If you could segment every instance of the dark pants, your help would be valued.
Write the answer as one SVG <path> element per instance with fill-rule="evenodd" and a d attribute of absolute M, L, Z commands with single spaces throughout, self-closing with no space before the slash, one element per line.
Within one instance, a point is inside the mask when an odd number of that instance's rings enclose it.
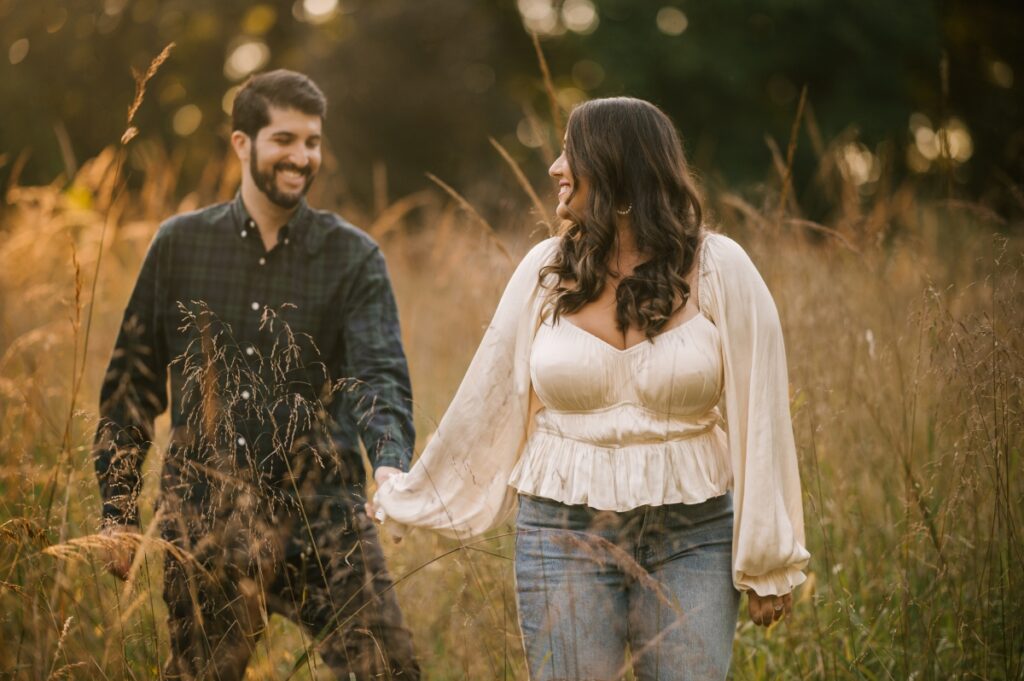
<path fill-rule="evenodd" d="M 282 496 L 271 504 L 260 490 L 234 485 L 187 501 L 177 491 L 195 492 L 194 486 L 168 483 L 166 469 L 162 502 L 164 537 L 178 549 L 166 552 L 164 598 L 168 606 L 171 655 L 165 671 L 168 679 L 232 681 L 242 679 L 249 659 L 272 613 L 280 614 L 303 626 L 322 658 L 340 681 L 378 679 L 416 680 L 420 677 L 410 635 L 402 620 L 375 528 L 355 499 L 340 493 L 328 496 L 301 495 L 302 502 Z"/>

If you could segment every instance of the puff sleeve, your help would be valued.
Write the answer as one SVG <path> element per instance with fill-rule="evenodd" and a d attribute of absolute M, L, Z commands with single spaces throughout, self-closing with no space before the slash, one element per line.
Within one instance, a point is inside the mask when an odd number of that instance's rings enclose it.
<path fill-rule="evenodd" d="M 767 287 L 747 253 L 734 241 L 720 234 L 707 234 L 703 247 L 698 294 L 701 309 L 716 325 L 723 343 L 725 416 L 733 475 L 734 530 L 733 539 L 733 582 L 738 590 L 753 590 L 761 596 L 787 594 L 806 579 L 802 571 L 809 559 L 805 544 L 800 481 L 789 406 L 787 366 L 779 316 Z"/>
<path fill-rule="evenodd" d="M 390 477 L 377 492 L 373 503 L 384 512 L 387 522 L 430 529 L 443 535 L 465 539 L 482 533 L 502 522 L 514 507 L 515 492 L 507 483 L 526 442 L 530 404 L 529 358 L 532 340 L 539 324 L 543 290 L 538 279 L 539 270 L 553 256 L 559 239 L 553 237 L 535 246 L 523 259 L 512 276 L 462 382 L 434 434 L 409 472 Z"/>

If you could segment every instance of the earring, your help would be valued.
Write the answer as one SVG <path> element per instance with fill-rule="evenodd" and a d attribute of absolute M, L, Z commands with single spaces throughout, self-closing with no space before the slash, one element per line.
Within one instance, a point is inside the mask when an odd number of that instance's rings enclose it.
<path fill-rule="evenodd" d="M 631 202 L 624 210 L 616 209 L 616 213 L 623 216 L 627 215 L 631 213 L 633 206 Z"/>

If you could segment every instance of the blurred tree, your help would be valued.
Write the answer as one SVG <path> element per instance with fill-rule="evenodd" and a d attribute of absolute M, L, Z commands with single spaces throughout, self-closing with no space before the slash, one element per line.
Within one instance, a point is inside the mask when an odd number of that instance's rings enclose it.
<path fill-rule="evenodd" d="M 195 0 L 0 0 L 0 94 L 6 103 L 0 117 L 0 181 L 7 181 L 22 151 L 31 152 L 21 174 L 22 182 L 48 182 L 120 137 L 133 88 L 130 75 L 173 39 L 178 47 L 151 84 L 137 121 L 144 137 L 163 142 L 181 165 L 182 192 L 192 190 L 211 154 L 224 154 L 231 92 L 252 71 L 283 66 L 309 72 L 327 92 L 331 105 L 326 131 L 346 183 L 331 190 L 370 204 L 374 164 L 386 167 L 391 197 L 423 187 L 429 170 L 486 202 L 496 201 L 512 187 L 486 137 L 499 137 L 535 181 L 543 182 L 546 162 L 531 148 L 559 142 L 551 126 L 539 131 L 526 119 L 531 108 L 547 120 L 549 111 L 525 24 L 541 36 L 563 107 L 592 96 L 630 94 L 656 101 L 676 120 L 701 175 L 736 187 L 770 178 L 769 135 L 785 150 L 801 87 L 807 84 L 812 117 L 826 143 L 837 138 L 839 165 L 870 193 L 885 158 L 894 173 L 933 178 L 938 191 L 983 193 L 1003 209 L 1017 210 L 1024 167 L 1022 9 L 1010 0 L 884 3 L 879 0 L 755 0 L 375 0 L 221 0 L 214 5 Z M 821 163 L 806 134 L 800 138 L 795 170 L 802 203 L 814 210 L 813 177 Z"/>
<path fill-rule="evenodd" d="M 549 38 L 544 43 L 566 99 L 627 93 L 655 101 L 672 115 L 685 138 L 690 155 L 701 173 L 733 185 L 755 183 L 770 176 L 771 160 L 765 137 L 770 134 L 784 154 L 802 86 L 808 86 L 811 124 L 824 142 L 839 141 L 831 151 L 838 166 L 868 193 L 886 165 L 897 179 L 911 172 L 934 182 L 944 192 L 986 193 L 1004 210 L 1024 211 L 1024 105 L 1020 80 L 1024 75 L 1024 5 L 1007 0 L 955 1 L 908 0 L 895 5 L 874 0 L 827 2 L 820 0 L 718 0 L 714 3 L 679 0 L 517 0 L 526 24 Z M 815 210 L 814 184 L 809 181 L 822 163 L 805 134 L 800 138 L 795 163 L 796 185 L 810 188 L 805 201 Z"/>

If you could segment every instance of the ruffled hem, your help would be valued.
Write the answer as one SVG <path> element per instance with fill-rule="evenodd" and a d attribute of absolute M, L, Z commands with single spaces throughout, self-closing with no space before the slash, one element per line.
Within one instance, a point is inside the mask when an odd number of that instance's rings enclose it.
<path fill-rule="evenodd" d="M 584 504 L 599 510 L 625 511 L 645 505 L 656 506 L 677 503 L 698 503 L 728 492 L 732 480 L 726 436 L 721 428 L 715 427 L 707 432 L 687 439 L 631 445 L 611 448 L 571 439 L 543 431 L 535 432 L 511 474 L 509 484 L 520 492 L 569 504 Z"/>
<path fill-rule="evenodd" d="M 740 574 L 735 581 L 736 588 L 742 591 L 753 590 L 760 596 L 776 595 L 781 596 L 791 592 L 806 580 L 806 576 L 802 570 L 796 567 L 784 567 L 762 575 L 752 575 Z"/>

